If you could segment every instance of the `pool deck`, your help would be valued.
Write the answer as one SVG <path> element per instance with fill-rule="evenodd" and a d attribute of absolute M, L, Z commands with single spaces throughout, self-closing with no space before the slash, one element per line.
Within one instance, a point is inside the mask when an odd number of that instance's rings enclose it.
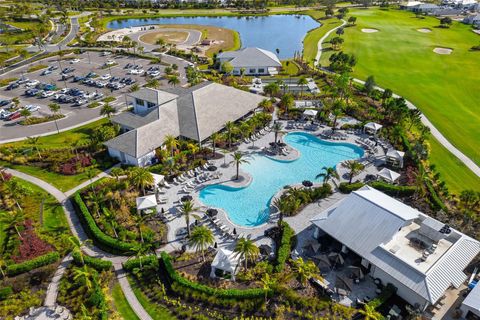
<path fill-rule="evenodd" d="M 172 251 L 181 249 L 185 242 L 185 236 L 177 237 L 177 232 L 181 229 L 186 227 L 185 219 L 178 210 L 181 205 L 180 198 L 190 193 L 196 206 L 201 208 L 200 211 L 205 212 L 209 207 L 203 205 L 199 198 L 199 192 L 208 185 L 220 183 L 235 187 L 245 187 L 251 182 L 252 177 L 240 169 L 241 177 L 238 182 L 234 180 L 236 173 L 235 165 L 231 161 L 232 157 L 230 152 L 226 157 L 226 162 L 223 158 L 212 161 L 214 165 L 218 168 L 216 172 L 221 174 L 220 178 L 195 185 L 195 190 L 189 193 L 182 190 L 185 184 L 171 185 L 162 196 L 168 199 L 165 204 L 157 206 L 158 211 L 165 210 L 168 228 L 168 243 L 162 250 Z M 227 215 L 223 210 L 216 208 L 218 212 L 217 216 L 219 223 L 229 229 L 223 232 L 207 219 L 199 221 L 213 230 L 218 247 L 232 249 L 236 241 L 232 236 L 234 229 L 236 234 L 250 237 L 258 245 L 267 244 L 273 247 L 271 239 L 264 236 L 265 230 L 275 226 L 278 220 L 278 213 L 273 209 L 267 222 L 257 227 L 248 227 L 236 225 L 229 220 Z M 312 236 L 312 232 L 307 232 L 311 227 L 310 219 L 319 213 L 341 200 L 346 196 L 336 190 L 336 184 L 347 180 L 344 169 L 337 165 L 340 177 L 339 181 L 330 182 L 334 188 L 334 193 L 329 197 L 308 205 L 295 216 L 285 218 L 298 235 L 299 239 L 297 246 L 299 249 Z M 364 179 L 367 174 L 376 174 L 379 170 L 376 166 L 385 162 L 385 151 L 379 147 L 376 153 L 368 155 L 368 161 L 365 170 L 354 178 L 354 181 Z M 268 147 L 274 138 L 274 132 L 269 132 L 255 142 L 255 148 L 250 144 L 242 143 L 237 150 L 247 155 L 260 154 L 263 148 Z M 339 131 L 346 135 L 346 139 L 328 142 L 350 143 L 358 146 L 356 139 L 367 136 L 348 133 Z M 318 136 L 331 128 L 324 126 L 315 131 L 309 131 L 296 129 L 290 130 L 284 129 L 285 133 L 296 132 L 305 132 Z M 285 160 L 298 158 L 298 151 L 290 150 L 291 155 L 285 156 Z M 278 195 L 282 190 L 272 190 L 272 194 Z M 363 156 L 359 161 L 366 161 L 367 153 Z M 283 122 L 284 128 L 286 128 L 286 122 Z"/>

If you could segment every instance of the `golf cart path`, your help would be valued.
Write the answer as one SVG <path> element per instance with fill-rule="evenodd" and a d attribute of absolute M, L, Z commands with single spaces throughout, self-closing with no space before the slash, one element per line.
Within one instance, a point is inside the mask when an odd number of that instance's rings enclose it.
<path fill-rule="evenodd" d="M 36 185 L 51 194 L 62 206 L 66 216 L 71 232 L 75 236 L 83 243 L 89 239 L 81 224 L 71 201 L 66 194 L 72 194 L 79 189 L 79 186 L 65 193 L 59 190 L 50 184 L 42 180 L 27 174 L 12 169 L 6 168 L 6 172 Z M 111 261 L 114 267 L 116 275 L 124 295 L 132 309 L 139 318 L 143 320 L 153 320 L 137 299 L 127 279 L 125 270 L 123 268 L 122 263 L 126 261 L 128 257 L 120 256 L 116 256 L 108 253 L 92 245 L 83 245 L 82 249 L 87 255 Z M 44 304 L 48 306 L 55 304 L 58 293 L 58 289 L 60 281 L 68 265 L 71 261 L 71 256 L 67 255 L 57 269 L 48 287 Z M 93 182 L 107 175 L 108 171 L 101 173 L 91 180 Z"/>
<path fill-rule="evenodd" d="M 422 112 L 421 115 L 421 120 L 423 124 L 429 128 L 431 133 L 439 143 L 455 156 L 475 174 L 480 178 L 480 167 L 476 163 L 457 148 L 444 136 Z M 330 34 L 337 29 L 344 26 L 347 22 L 342 18 L 342 24 L 328 31 L 319 41 L 317 47 L 318 49 L 316 57 L 316 61 L 320 62 L 323 46 L 322 48 L 323 43 Z M 413 109 L 419 109 L 411 102 L 405 99 L 408 108 Z M 353 78 L 354 81 L 358 83 L 364 84 L 365 82 L 359 79 Z M 397 94 L 393 93 L 393 97 L 397 98 L 402 97 Z M 384 91 L 384 89 L 380 87 L 375 88 L 381 91 Z M 330 71 L 323 69 L 328 72 Z"/>

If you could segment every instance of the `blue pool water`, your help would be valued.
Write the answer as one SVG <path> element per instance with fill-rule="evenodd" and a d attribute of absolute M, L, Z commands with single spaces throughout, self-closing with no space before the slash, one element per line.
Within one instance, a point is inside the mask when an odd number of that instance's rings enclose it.
<path fill-rule="evenodd" d="M 193 17 L 171 17 L 139 19 L 123 19 L 111 21 L 107 26 L 108 28 L 115 29 L 152 24 L 185 24 L 208 25 L 216 26 L 239 31 L 242 47 L 257 47 L 269 50 L 273 52 L 278 48 L 280 51 L 279 55 L 281 59 L 290 58 L 294 56 L 295 51 L 302 52 L 303 46 L 302 41 L 307 32 L 312 29 L 317 28 L 320 24 L 309 16 L 303 15 L 273 15 L 269 16 L 260 16 L 228 17 L 224 16 L 210 17 L 201 16 Z"/>
<path fill-rule="evenodd" d="M 200 199 L 205 205 L 224 209 L 232 222 L 238 225 L 251 227 L 260 225 L 266 222 L 269 216 L 269 209 L 271 198 L 286 185 L 300 183 L 304 180 L 319 181 L 314 178 L 322 171 L 322 167 L 332 167 L 343 160 L 360 158 L 363 154 L 363 150 L 359 147 L 348 143 L 333 143 L 322 140 L 308 133 L 298 132 L 289 134 L 284 137 L 284 142 L 290 145 L 299 151 L 301 155 L 297 160 L 287 162 L 275 160 L 259 155 L 249 158 L 249 164 L 241 164 L 241 169 L 252 175 L 253 181 L 249 186 L 242 188 L 236 188 L 220 185 L 210 185 L 200 191 Z"/>

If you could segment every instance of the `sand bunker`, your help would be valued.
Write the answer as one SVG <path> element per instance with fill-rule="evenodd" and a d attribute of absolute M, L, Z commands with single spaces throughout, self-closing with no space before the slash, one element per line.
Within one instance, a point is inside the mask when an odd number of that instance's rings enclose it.
<path fill-rule="evenodd" d="M 421 28 L 416 30 L 419 32 L 424 33 L 429 33 L 433 31 L 427 28 Z"/>
<path fill-rule="evenodd" d="M 443 48 L 437 47 L 433 49 L 433 53 L 434 52 L 438 54 L 444 55 L 448 55 L 452 53 L 453 51 L 453 49 L 449 48 Z"/>
<path fill-rule="evenodd" d="M 368 28 L 365 28 L 360 30 L 365 33 L 375 33 L 379 31 L 380 30 Z"/>

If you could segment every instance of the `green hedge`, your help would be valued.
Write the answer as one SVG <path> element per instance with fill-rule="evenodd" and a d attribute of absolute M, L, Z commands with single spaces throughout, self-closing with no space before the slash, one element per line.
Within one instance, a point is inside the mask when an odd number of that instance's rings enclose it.
<path fill-rule="evenodd" d="M 43 266 L 56 262 L 60 257 L 59 252 L 51 252 L 46 254 L 24 262 L 17 264 L 7 265 L 6 272 L 8 276 L 13 276 L 24 273 Z"/>
<path fill-rule="evenodd" d="M 432 208 L 434 211 L 442 210 L 447 213 L 448 213 L 448 209 L 438 195 L 431 182 L 427 180 L 426 182 L 425 180 L 425 184 L 429 193 L 429 201 Z"/>
<path fill-rule="evenodd" d="M 83 254 L 83 260 L 85 264 L 99 271 L 103 271 L 110 270 L 113 266 L 112 262 L 107 260 L 103 260 L 99 258 L 91 257 L 87 255 Z M 82 265 L 82 261 L 80 252 L 77 250 L 72 251 L 72 256 L 75 263 L 80 266 Z"/>
<path fill-rule="evenodd" d="M 282 272 L 291 252 L 292 239 L 295 234 L 295 232 L 287 223 L 283 221 L 282 224 L 282 234 L 279 246 L 278 246 L 276 263 L 275 268 L 275 272 Z"/>
<path fill-rule="evenodd" d="M 249 289 L 242 290 L 238 289 L 220 289 L 214 288 L 201 284 L 191 281 L 181 276 L 173 267 L 171 262 L 171 258 L 166 252 L 162 252 L 161 256 L 165 269 L 170 280 L 180 286 L 201 293 L 223 299 L 252 299 L 261 298 L 265 297 L 265 290 L 261 288 Z M 271 292 L 267 293 L 271 295 Z"/>
<path fill-rule="evenodd" d="M 395 286 L 390 283 L 388 283 L 383 289 L 381 293 L 374 299 L 367 303 L 370 306 L 376 309 L 378 308 L 388 300 L 392 295 L 396 293 L 397 289 Z"/>
<path fill-rule="evenodd" d="M 394 196 L 410 196 L 414 194 L 416 190 L 416 186 L 406 186 L 394 185 L 381 181 L 376 181 L 369 183 L 369 185 L 376 189 L 380 190 L 389 195 Z"/>
<path fill-rule="evenodd" d="M 103 249 L 108 250 L 114 253 L 119 253 L 127 255 L 132 255 L 136 250 L 137 244 L 132 243 L 124 242 L 118 239 L 113 238 L 105 234 L 97 225 L 94 219 L 91 215 L 82 198 L 78 191 L 74 196 L 74 202 L 76 203 L 77 209 L 76 211 L 82 221 L 87 232 L 91 235 L 95 242 L 101 245 Z"/>
<path fill-rule="evenodd" d="M 141 263 L 143 267 L 151 267 L 158 268 L 158 260 L 156 256 L 152 255 L 148 256 L 146 256 L 141 258 Z M 124 270 L 131 271 L 136 268 L 140 268 L 140 261 L 139 257 L 134 259 L 130 259 L 123 263 Z"/>
<path fill-rule="evenodd" d="M 13 293 L 13 291 L 12 287 L 2 287 L 4 288 L 0 288 L 0 301 L 4 300 Z"/>
<path fill-rule="evenodd" d="M 360 182 L 349 184 L 346 182 L 342 182 L 341 184 L 340 182 L 339 188 L 340 192 L 345 193 L 351 193 L 351 192 L 359 189 L 364 186 L 364 183 Z"/>

